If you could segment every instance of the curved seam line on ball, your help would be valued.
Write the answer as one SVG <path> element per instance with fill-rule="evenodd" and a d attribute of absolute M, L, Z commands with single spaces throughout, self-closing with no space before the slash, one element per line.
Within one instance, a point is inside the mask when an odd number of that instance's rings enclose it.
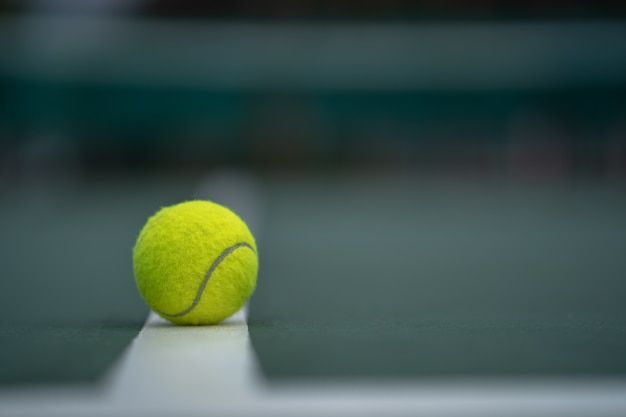
<path fill-rule="evenodd" d="M 192 304 L 187 308 L 181 312 L 172 314 L 166 313 L 162 311 L 158 311 L 159 313 L 169 317 L 178 317 L 183 316 L 190 312 L 197 306 L 201 298 L 205 288 L 214 271 L 225 258 L 237 249 L 242 247 L 246 247 L 256 253 L 253 247 L 249 243 L 241 242 L 225 249 L 215 260 L 209 269 L 204 278 L 198 290 L 194 300 Z"/>

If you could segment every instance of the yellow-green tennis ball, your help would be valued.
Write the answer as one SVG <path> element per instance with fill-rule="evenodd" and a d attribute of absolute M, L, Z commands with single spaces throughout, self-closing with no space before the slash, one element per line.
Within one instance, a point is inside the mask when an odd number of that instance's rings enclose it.
<path fill-rule="evenodd" d="M 215 324 L 230 316 L 242 307 L 254 291 L 258 268 L 257 250 L 255 240 L 245 223 L 229 209 L 213 202 L 196 200 L 163 208 L 150 218 L 141 231 L 133 251 L 133 264 L 136 284 L 144 300 L 160 316 L 177 324 L 188 325 Z"/>

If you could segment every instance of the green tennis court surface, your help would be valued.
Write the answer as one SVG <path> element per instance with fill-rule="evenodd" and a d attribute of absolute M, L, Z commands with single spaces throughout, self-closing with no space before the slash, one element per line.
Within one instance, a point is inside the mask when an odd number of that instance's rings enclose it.
<path fill-rule="evenodd" d="M 620 187 L 564 184 L 540 188 L 502 184 L 438 183 L 408 177 L 383 179 L 313 177 L 299 180 L 266 179 L 259 190 L 265 202 L 263 232 L 258 238 L 262 254 L 258 291 L 252 300 L 249 319 L 252 342 L 268 380 L 284 378 L 482 376 L 590 376 L 623 375 L 626 370 L 626 308 L 624 303 L 626 267 L 626 199 Z M 136 234 L 148 214 L 162 205 L 191 197 L 191 186 L 131 181 L 124 187 L 106 185 L 65 187 L 46 198 L 19 192 L 4 200 L 2 249 L 5 274 L 1 295 L 5 313 L 2 322 L 2 383 L 6 383 L 97 381 L 139 331 L 148 313 L 133 285 L 130 253 Z"/>
<path fill-rule="evenodd" d="M 412 176 L 315 176 L 246 177 L 253 183 L 237 180 L 200 182 L 197 178 L 126 180 L 122 182 L 93 182 L 56 187 L 52 193 L 13 191 L 3 197 L 2 261 L 13 280 L 3 279 L 1 297 L 7 313 L 1 323 L 1 415 L 194 415 L 206 413 L 237 415 L 292 415 L 307 408 L 314 416 L 366 410 L 404 415 L 435 410 L 443 415 L 459 415 L 468 410 L 482 416 L 517 407 L 533 414 L 554 410 L 573 416 L 593 411 L 603 415 L 621 415 L 625 363 L 622 353 L 626 345 L 624 302 L 626 199 L 620 186 L 570 182 L 540 187 L 500 182 L 434 181 Z M 221 325 L 192 328 L 172 326 L 155 316 L 149 318 L 132 282 L 131 247 L 146 217 L 160 206 L 190 198 L 211 196 L 245 214 L 257 234 L 261 264 L 258 289 L 249 305 L 247 325 L 244 313 Z M 87 391 L 58 391 L 65 386 L 84 387 Z"/>
<path fill-rule="evenodd" d="M 626 371 L 626 305 L 623 300 L 626 289 L 626 199 L 621 188 L 583 184 L 533 188 L 524 185 L 441 183 L 406 180 L 316 180 L 277 182 L 268 186 L 269 214 L 265 235 L 261 238 L 262 260 L 259 289 L 252 302 L 249 323 L 252 341 L 268 379 L 273 380 L 284 378 L 428 377 L 539 376 L 622 376 Z"/>
<path fill-rule="evenodd" d="M 163 204 L 174 201 L 186 195 L 184 187 L 177 183 L 176 188 L 164 180 L 155 188 L 154 183 L 134 180 L 128 184 L 92 183 L 53 184 L 47 183 L 16 189 L 6 188 L 1 198 L 0 247 L 3 273 L 0 282 L 0 303 L 3 312 L 0 321 L 0 384 L 91 383 L 98 382 L 143 326 L 148 313 L 134 286 L 130 254 L 136 235 L 147 215 Z"/>

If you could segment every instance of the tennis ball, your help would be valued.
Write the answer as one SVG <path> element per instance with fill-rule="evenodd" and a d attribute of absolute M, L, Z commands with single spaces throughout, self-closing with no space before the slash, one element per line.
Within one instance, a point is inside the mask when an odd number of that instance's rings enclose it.
<path fill-rule="evenodd" d="M 163 208 L 150 217 L 140 233 L 133 251 L 133 266 L 136 284 L 143 299 L 160 316 L 176 324 L 191 325 L 215 324 L 232 315 L 243 306 L 255 289 L 258 266 L 257 250 L 255 240 L 245 223 L 234 213 L 224 206 L 208 201 L 194 200 Z"/>

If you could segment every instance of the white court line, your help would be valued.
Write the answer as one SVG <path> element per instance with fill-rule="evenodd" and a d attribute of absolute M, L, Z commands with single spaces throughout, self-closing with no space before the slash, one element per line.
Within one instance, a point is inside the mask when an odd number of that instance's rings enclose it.
<path fill-rule="evenodd" d="M 91 390 L 83 387 L 20 389 L 0 391 L 0 416 L 109 415 L 184 415 L 210 411 L 229 412 L 240 403 L 250 404 L 255 368 L 254 356 L 251 351 L 244 309 L 217 326 L 184 327 L 172 325 L 152 312 L 142 329 L 118 363 L 100 386 Z"/>
<path fill-rule="evenodd" d="M 518 382 L 512 380 L 414 381 L 383 383 L 287 383 L 270 387 L 261 376 L 255 354 L 251 346 L 244 310 L 220 325 L 201 327 L 180 327 L 171 325 L 152 313 L 142 330 L 126 352 L 118 365 L 97 390 L 60 390 L 11 392 L 0 392 L 0 416 L 106 416 L 113 415 L 136 416 L 239 415 L 243 416 L 344 415 L 386 415 L 489 416 L 622 416 L 626 415 L 626 384 L 622 381 L 592 381 L 572 382 L 541 380 Z"/>
<path fill-rule="evenodd" d="M 317 415 L 412 415 L 419 413 L 442 415 L 560 415 L 567 416 L 608 415 L 623 416 L 626 410 L 626 389 L 623 381 L 616 383 L 592 381 L 581 383 L 541 380 L 518 382 L 511 380 L 486 381 L 474 380 L 461 381 L 374 383 L 323 383 L 311 384 L 291 382 L 271 387 L 264 382 L 250 341 L 245 312 L 241 311 L 221 326 L 192 328 L 184 328 L 167 325 L 162 319 L 152 315 L 130 350 L 124 367 L 119 374 L 113 397 L 121 410 L 129 411 L 170 414 L 209 414 L 287 416 L 307 414 Z"/>
<path fill-rule="evenodd" d="M 252 376 L 256 374 L 256 363 L 250 344 L 244 309 L 217 326 L 184 327 L 172 325 L 152 312 L 144 327 L 130 348 L 124 362 L 118 371 L 112 388 L 113 400 L 124 408 L 149 403 L 159 409 L 179 410 L 212 407 L 222 403 L 240 402 L 250 397 L 254 385 Z"/>

